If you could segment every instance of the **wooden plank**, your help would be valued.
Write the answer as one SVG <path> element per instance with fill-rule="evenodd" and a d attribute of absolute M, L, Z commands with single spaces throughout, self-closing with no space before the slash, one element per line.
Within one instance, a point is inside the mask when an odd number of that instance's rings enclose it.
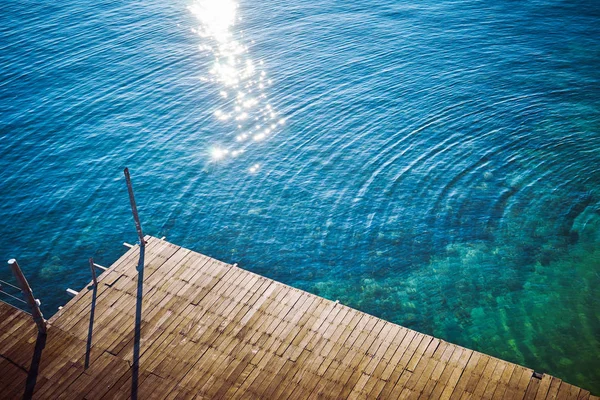
<path fill-rule="evenodd" d="M 525 395 L 523 398 L 525 400 L 534 400 L 541 383 L 541 379 L 536 378 L 532 377 L 527 387 Z"/>
<path fill-rule="evenodd" d="M 280 345 L 275 352 L 279 357 L 292 357 L 297 345 L 310 331 L 310 325 L 312 320 L 314 320 L 314 314 L 320 307 L 324 307 L 322 299 L 311 295 L 310 300 L 305 303 L 302 309 L 298 310 L 297 320 L 290 327 L 285 338 L 283 338 Z"/>
<path fill-rule="evenodd" d="M 502 399 L 507 388 L 508 383 L 512 377 L 516 369 L 516 365 L 508 363 L 504 363 L 506 364 L 504 369 L 498 380 L 493 393 L 494 398 Z M 517 372 L 521 372 L 518 369 Z"/>
<path fill-rule="evenodd" d="M 246 345 L 245 355 L 242 361 L 246 365 L 238 375 L 244 375 L 244 371 L 249 368 L 253 370 L 254 366 L 250 363 L 254 355 L 260 352 L 261 343 L 261 338 L 265 339 L 262 333 L 269 329 L 273 329 L 270 323 L 264 323 L 262 329 L 253 331 L 256 332 L 249 339 Z M 277 286 L 267 301 L 263 302 L 258 312 L 254 314 L 255 316 L 276 315 L 282 301 L 287 297 L 289 298 L 291 294 L 289 290 L 279 285 L 275 285 Z M 254 380 L 255 379 L 247 379 L 243 382 L 246 386 L 246 390 L 249 390 Z M 259 321 L 254 318 L 249 319 L 253 323 Z M 248 351 L 251 347 L 252 351 Z M 244 376 L 248 377 L 248 373 Z"/>
<path fill-rule="evenodd" d="M 275 290 L 271 292 L 269 297 L 266 301 L 262 303 L 265 311 L 269 310 L 278 306 L 279 301 L 285 297 L 286 293 L 280 290 Z M 197 360 L 195 370 L 198 371 L 203 371 L 203 368 L 208 368 L 209 364 L 210 357 L 204 357 Z M 195 380 L 194 376 L 193 375 L 185 379 Z M 257 316 L 262 314 L 262 312 L 258 313 L 257 312 Z M 215 357 L 217 357 L 219 353 L 215 353 Z"/>
<path fill-rule="evenodd" d="M 85 289 L 54 318 L 55 325 L 49 323 L 46 346 L 43 350 L 35 390 L 35 398 L 49 399 L 70 398 L 128 398 L 132 396 L 132 381 L 137 381 L 136 391 L 139 398 L 200 399 L 272 398 L 276 399 L 351 398 L 477 399 L 482 398 L 571 399 L 595 399 L 588 392 L 545 374 L 539 379 L 532 377 L 532 370 L 496 359 L 384 321 L 347 307 L 298 290 L 155 238 L 149 238 L 145 254 L 143 293 L 140 304 L 137 297 L 138 286 L 137 255 L 135 248 L 123 255 L 102 278 L 97 290 L 92 348 L 86 349 L 92 292 Z M 0 389 L 5 397 L 22 397 L 37 337 L 37 331 L 29 316 L 0 302 Z M 132 370 L 136 313 L 141 303 L 140 345 L 137 375 Z"/>
<path fill-rule="evenodd" d="M 440 341 L 429 336 L 425 336 L 404 368 L 394 387 L 392 389 L 389 395 L 391 398 L 407 396 L 413 395 L 412 388 L 407 387 L 408 382 L 417 380 L 422 372 L 422 368 L 427 364 L 428 359 L 430 359 L 437 348 Z M 421 364 L 421 359 L 422 361 L 425 355 L 425 361 Z"/>
<path fill-rule="evenodd" d="M 590 398 L 590 392 L 584 389 L 581 389 L 577 400 L 589 400 Z"/>
<path fill-rule="evenodd" d="M 291 363 L 287 363 L 288 372 L 289 371 L 293 371 L 294 369 L 293 363 L 289 362 Z M 273 381 L 273 382 L 277 384 L 283 380 L 283 376 L 280 376 L 278 379 Z M 272 386 L 271 394 L 275 388 L 276 390 L 275 386 Z M 348 329 L 347 326 L 346 329 Z M 316 366 L 316 363 L 315 364 Z"/>
<path fill-rule="evenodd" d="M 304 361 L 308 360 L 317 353 L 309 351 L 305 348 L 295 363 L 298 368 L 292 368 L 288 380 L 289 384 L 285 388 L 291 392 L 289 394 L 297 389 L 304 378 L 312 373 L 309 368 L 310 364 Z M 333 331 L 330 319 L 334 319 L 342 310 L 334 305 L 333 312 L 335 313 L 329 314 L 329 318 L 321 319 L 322 325 L 317 329 L 327 333 L 329 338 Z M 310 341 L 306 342 L 306 347 L 310 347 L 313 348 L 326 339 L 322 336 L 317 335 L 315 331 Z M 257 368 L 252 371 L 248 371 L 249 376 L 244 384 L 245 386 L 247 382 L 254 382 L 256 375 L 261 369 Z M 243 393 L 243 386 L 241 390 L 236 391 L 236 398 L 238 393 Z M 342 314 L 339 318 L 341 319 L 345 314 Z"/>
<path fill-rule="evenodd" d="M 550 385 L 552 382 L 552 376 L 548 375 L 549 374 L 544 374 L 540 382 L 540 385 L 535 395 L 535 400 L 545 400 L 549 390 L 550 390 Z"/>
<path fill-rule="evenodd" d="M 525 390 L 523 390 L 523 393 L 518 394 L 517 391 L 519 387 L 519 382 L 521 382 L 524 376 L 525 382 L 528 382 L 532 375 L 532 371 L 524 368 L 520 366 L 515 366 L 513 373 L 509 381 L 506 385 L 506 389 L 503 398 L 508 400 L 509 399 L 517 398 L 517 397 L 521 398 L 524 396 Z"/>
<path fill-rule="evenodd" d="M 200 379 L 196 380 L 195 385 L 200 388 L 200 393 L 211 393 L 209 397 L 213 396 L 215 391 L 218 391 L 220 385 L 213 388 L 219 379 L 224 384 L 223 374 L 224 376 L 228 367 L 235 368 L 235 362 L 241 362 L 239 355 L 239 350 L 234 352 L 234 348 L 242 342 L 234 336 L 229 340 L 219 341 L 224 331 L 231 326 L 232 322 L 236 319 L 237 312 L 232 318 L 222 321 L 210 335 L 206 340 L 206 346 L 209 346 L 209 350 L 213 348 L 216 359 L 208 364 L 210 357 L 203 357 L 196 362 L 192 367 L 192 369 L 206 371 Z M 243 304 L 242 300 L 253 297 L 253 292 L 264 286 L 264 282 L 258 279 L 254 276 L 247 275 L 244 280 L 245 285 L 253 284 L 250 288 L 245 287 L 241 287 L 232 304 L 238 305 Z M 209 392 L 212 388 L 213 392 Z"/>
<path fill-rule="evenodd" d="M 453 392 L 455 387 L 467 364 L 474 352 L 470 350 L 465 350 L 459 358 L 457 364 L 450 374 L 444 390 L 443 391 L 439 399 L 448 399 Z"/>
<path fill-rule="evenodd" d="M 369 351 L 367 352 L 366 363 L 363 368 L 359 368 L 357 372 L 360 372 L 360 376 L 354 385 L 348 395 L 349 398 L 354 398 L 358 396 L 362 393 L 369 380 L 372 376 L 374 371 L 384 358 L 394 343 L 394 339 L 403 331 L 400 327 L 386 322 L 381 334 L 378 338 L 379 343 L 376 350 L 372 353 Z"/>
<path fill-rule="evenodd" d="M 389 345 L 379 360 L 375 359 L 374 363 L 367 366 L 367 376 L 362 388 L 359 393 L 365 396 L 370 396 L 375 393 L 380 393 L 386 381 L 386 371 L 389 371 L 388 378 L 403 352 L 401 350 L 406 340 L 410 342 L 416 332 L 399 326 L 395 331 L 395 334 Z"/>
<path fill-rule="evenodd" d="M 419 353 L 420 351 L 424 351 L 432 339 L 432 337 L 418 333 L 416 333 L 406 348 L 403 349 L 402 355 L 398 361 L 394 366 L 394 368 L 386 379 L 385 374 L 381 377 L 387 381 L 378 395 L 385 398 L 390 396 L 391 393 L 399 380 L 407 365 L 414 355 Z"/>
<path fill-rule="evenodd" d="M 453 350 L 450 357 L 443 363 L 436 368 L 432 374 L 432 377 L 439 373 L 439 377 L 434 381 L 436 381 L 435 385 L 431 391 L 431 398 L 441 398 L 442 394 L 446 389 L 455 370 L 463 371 L 461 365 L 467 361 L 470 356 L 469 350 L 457 346 L 453 346 Z"/>
<path fill-rule="evenodd" d="M 226 311 L 227 315 L 222 321 L 216 329 L 216 333 L 218 333 L 210 346 L 217 348 L 228 346 L 230 342 L 235 341 L 241 345 L 245 336 L 241 329 L 250 327 L 246 323 L 242 323 L 243 320 L 249 321 L 251 317 L 259 308 L 252 308 L 249 304 L 256 305 L 262 296 L 268 297 L 272 290 L 272 282 L 265 279 L 252 279 L 252 286 L 245 291 L 240 291 L 239 296 L 244 295 L 240 298 L 236 298 L 232 304 L 236 306 L 229 311 Z M 237 348 L 233 350 L 239 352 L 242 348 Z"/>
<path fill-rule="evenodd" d="M 474 398 L 481 398 L 485 392 L 489 382 L 490 382 L 493 374 L 498 364 L 499 360 L 488 356 L 489 359 L 483 371 L 481 376 L 472 392 Z"/>
<path fill-rule="evenodd" d="M 56 392 L 62 398 L 68 398 L 75 399 L 85 397 L 85 394 L 92 391 L 102 376 L 113 373 L 117 364 L 125 362 L 106 352 L 102 352 L 95 362 L 91 364 L 89 369 L 78 375 L 75 379 L 71 380 L 69 385 Z"/>
<path fill-rule="evenodd" d="M 529 387 L 533 381 L 539 382 L 539 380 L 533 377 L 533 370 L 525 368 L 523 368 L 524 370 L 521 376 L 520 380 L 517 385 L 512 392 L 513 397 L 518 398 L 524 398 L 526 394 Z"/>
<path fill-rule="evenodd" d="M 306 324 L 310 325 L 308 334 L 303 336 L 296 348 L 288 358 L 293 363 L 284 382 L 287 382 L 278 390 L 279 398 L 288 398 L 299 390 L 299 386 L 304 386 L 300 383 L 307 380 L 303 379 L 311 374 L 307 367 L 307 360 L 316 358 L 316 352 L 308 349 L 315 349 L 322 341 L 327 340 L 319 332 L 326 332 L 331 325 L 330 321 L 335 320 L 343 309 L 337 304 L 327 300 L 323 300 L 309 320 L 314 322 Z M 237 390 L 236 396 L 242 392 L 242 390 Z M 255 373 L 255 371 L 246 371 L 250 374 Z"/>
<path fill-rule="evenodd" d="M 473 371 L 472 371 L 464 389 L 464 392 L 473 394 L 477 385 L 483 374 L 487 366 L 487 364 L 491 362 L 491 357 L 483 354 L 480 354 L 479 360 Z"/>
<path fill-rule="evenodd" d="M 340 312 L 341 308 L 337 307 L 335 303 L 323 299 L 307 323 L 308 331 L 298 335 L 292 342 L 292 345 L 295 346 L 289 356 L 290 360 L 295 361 L 306 351 L 311 351 L 318 342 L 317 338 L 320 338 L 320 333 L 324 325 L 329 323 L 330 318 L 332 319 Z"/>
<path fill-rule="evenodd" d="M 203 258 L 199 254 L 187 249 L 182 248 L 165 263 L 159 268 L 160 273 L 155 273 L 144 278 L 144 284 L 153 287 L 158 286 L 163 287 L 164 285 L 178 281 L 180 276 L 186 271 L 191 269 L 191 268 L 199 259 Z"/>
<path fill-rule="evenodd" d="M 438 394 L 443 390 L 443 384 L 438 385 L 440 380 L 447 381 L 450 372 L 458 360 L 461 353 L 462 355 L 462 349 L 452 344 L 448 343 L 445 349 L 441 355 L 438 361 L 435 362 L 430 378 L 425 385 L 419 397 L 421 399 L 430 398 L 437 386 Z"/>
<path fill-rule="evenodd" d="M 28 332 L 27 337 L 31 336 L 34 331 L 33 329 L 34 323 L 30 316 L 24 313 L 22 313 L 16 320 L 4 328 L 0 335 L 0 355 L 8 354 L 11 348 L 19 342 L 22 338 L 23 332 Z"/>
<path fill-rule="evenodd" d="M 321 385 L 324 389 L 312 391 L 314 395 L 325 393 L 336 398 L 345 398 L 348 394 L 340 394 L 349 391 L 349 389 L 343 390 L 353 376 L 358 379 L 359 373 L 354 374 L 359 367 L 360 363 L 365 356 L 369 348 L 375 340 L 383 328 L 385 323 L 375 317 L 367 316 L 366 322 L 357 327 L 339 352 L 334 361 L 323 376 L 327 384 Z"/>
<path fill-rule="evenodd" d="M 577 400 L 577 398 L 579 394 L 580 389 L 579 388 L 569 384 L 565 382 L 562 382 L 559 388 L 559 390 L 557 394 L 557 400 L 566 400 L 570 399 Z"/>
<path fill-rule="evenodd" d="M 431 342 L 424 355 L 419 362 L 410 378 L 406 383 L 405 387 L 411 391 L 411 395 L 418 397 L 424 389 L 439 361 L 445 352 L 449 343 L 435 339 L 431 341 Z"/>
<path fill-rule="evenodd" d="M 344 343 L 348 340 L 351 346 L 356 339 L 356 335 L 354 334 L 357 330 L 360 331 L 362 326 L 366 325 L 368 317 L 352 311 L 353 310 L 348 310 L 345 317 L 338 326 L 329 340 L 322 343 L 324 344 L 322 348 L 318 350 L 321 357 L 322 358 L 318 364 L 315 364 L 314 372 L 319 376 L 323 376 L 332 363 L 338 362 L 338 353 L 343 352 Z"/>
<path fill-rule="evenodd" d="M 483 354 L 477 352 L 473 352 L 459 378 L 454 389 L 451 393 L 449 397 L 452 400 L 459 400 L 462 396 L 466 390 L 466 387 L 480 360 Z"/>
<path fill-rule="evenodd" d="M 546 396 L 546 400 L 553 400 L 557 398 L 558 392 L 563 380 L 553 377 L 552 378 L 548 392 Z"/>
<path fill-rule="evenodd" d="M 373 330 L 364 339 L 358 349 L 353 349 L 346 358 L 351 356 L 352 358 L 339 373 L 339 381 L 342 385 L 339 393 L 335 393 L 338 398 L 347 398 L 361 378 L 370 362 L 372 361 L 384 340 L 391 330 L 391 325 L 382 320 L 377 319 Z"/>
<path fill-rule="evenodd" d="M 3 311 L 3 315 L 0 319 L 0 340 L 5 337 L 6 331 L 12 327 L 16 321 L 21 320 L 25 321 L 26 314 L 20 310 L 1 301 L 0 302 L 0 307 Z"/>

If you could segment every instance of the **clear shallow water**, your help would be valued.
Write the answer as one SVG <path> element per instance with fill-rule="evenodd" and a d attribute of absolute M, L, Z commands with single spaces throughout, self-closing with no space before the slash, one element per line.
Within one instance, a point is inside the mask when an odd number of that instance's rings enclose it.
<path fill-rule="evenodd" d="M 145 232 L 190 248 L 409 327 L 555 375 L 600 394 L 600 70 L 600 8 L 594 1 L 480 2 L 424 2 L 300 0 L 296 2 L 148 1 L 141 3 L 64 1 L 57 5 L 8 0 L 0 17 L 0 257 L 18 258 L 48 316 L 68 300 L 65 287 L 81 288 L 90 280 L 86 257 L 108 266 L 123 252 L 119 242 L 136 240 L 121 168 L 131 168 Z M 10 279 L 8 268 L 1 268 L 0 279 Z"/>

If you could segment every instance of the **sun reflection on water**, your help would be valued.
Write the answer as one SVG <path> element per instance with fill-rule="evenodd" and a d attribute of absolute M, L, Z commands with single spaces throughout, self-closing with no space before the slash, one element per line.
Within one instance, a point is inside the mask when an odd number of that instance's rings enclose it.
<path fill-rule="evenodd" d="M 200 78 L 204 82 L 209 82 L 220 86 L 219 95 L 219 106 L 212 112 L 215 118 L 225 124 L 230 125 L 232 134 L 229 143 L 214 143 L 210 151 L 211 161 L 218 161 L 238 156 L 243 153 L 247 147 L 254 143 L 263 141 L 274 135 L 281 126 L 285 123 L 285 119 L 280 117 L 274 107 L 269 103 L 266 91 L 272 84 L 272 80 L 268 78 L 262 60 L 255 62 L 250 56 L 248 48 L 243 42 L 243 34 L 234 28 L 236 23 L 242 19 L 238 17 L 238 4 L 230 0 L 197 0 L 187 8 L 197 19 L 200 25 L 193 31 L 201 37 L 200 51 L 204 52 L 214 59 L 207 76 Z M 258 170 L 257 163 L 248 170 L 253 173 Z"/>

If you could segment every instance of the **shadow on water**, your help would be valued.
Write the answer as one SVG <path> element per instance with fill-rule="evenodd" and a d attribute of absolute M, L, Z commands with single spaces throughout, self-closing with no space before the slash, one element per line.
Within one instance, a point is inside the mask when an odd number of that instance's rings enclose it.
<path fill-rule="evenodd" d="M 23 394 L 23 399 L 31 399 L 33 395 L 35 388 L 37 380 L 39 367 L 43 350 L 46 344 L 47 335 L 42 333 L 38 333 L 35 346 L 34 353 L 32 359 L 27 377 L 24 395 Z"/>
<path fill-rule="evenodd" d="M 132 378 L 131 399 L 136 400 L 138 393 L 139 369 L 140 346 L 141 330 L 142 309 L 143 291 L 144 264 L 145 248 L 143 242 L 140 248 L 140 254 L 137 268 L 138 272 L 137 298 L 136 303 L 135 325 L 132 369 Z"/>
<path fill-rule="evenodd" d="M 92 344 L 93 328 L 97 294 L 97 284 L 93 284 L 93 291 L 92 295 L 91 308 L 89 325 L 87 342 L 86 346 L 86 350 L 85 363 L 84 367 L 86 370 L 89 366 L 91 348 Z"/>

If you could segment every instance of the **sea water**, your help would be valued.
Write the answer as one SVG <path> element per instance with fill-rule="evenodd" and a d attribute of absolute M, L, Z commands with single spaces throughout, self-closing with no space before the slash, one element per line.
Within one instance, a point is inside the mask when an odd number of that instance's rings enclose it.
<path fill-rule="evenodd" d="M 281 1 L 184 0 L 135 2 L 118 0 L 41 2 L 6 0 L 0 18 L 0 259 L 18 258 L 47 318 L 69 300 L 65 288 L 82 289 L 90 280 L 87 257 L 108 266 L 125 251 L 120 242 L 137 240 L 121 168 L 130 167 L 144 231 L 225 261 L 419 331 L 557 376 L 600 395 L 600 67 L 600 4 L 594 0 L 482 1 L 315 0 Z M 0 279 L 13 281 L 7 266 L 0 269 Z"/>

